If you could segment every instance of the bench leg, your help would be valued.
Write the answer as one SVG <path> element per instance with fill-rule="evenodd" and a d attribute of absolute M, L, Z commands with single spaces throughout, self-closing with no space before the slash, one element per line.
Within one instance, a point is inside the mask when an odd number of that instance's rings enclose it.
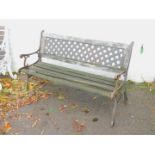
<path fill-rule="evenodd" d="M 113 127 L 115 123 L 115 118 L 116 110 L 118 102 L 116 98 L 115 98 L 113 102 L 114 105 L 113 106 L 112 115 L 111 122 L 110 126 L 111 124 L 111 127 Z"/>
<path fill-rule="evenodd" d="M 128 100 L 126 88 L 123 93 L 123 100 L 125 105 L 126 105 Z"/>

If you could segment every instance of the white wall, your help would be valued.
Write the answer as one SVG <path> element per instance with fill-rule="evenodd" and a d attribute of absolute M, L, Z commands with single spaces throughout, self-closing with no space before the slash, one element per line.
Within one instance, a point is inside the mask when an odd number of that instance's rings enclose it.
<path fill-rule="evenodd" d="M 133 40 L 135 43 L 132 56 L 128 79 L 133 80 L 139 82 L 144 80 L 148 81 L 152 81 L 155 77 L 155 45 L 154 47 L 155 41 L 155 20 L 0 20 L 0 25 L 5 25 L 9 27 L 10 31 L 10 36 L 13 58 L 13 68 L 16 70 L 22 66 L 22 60 L 18 58 L 20 53 L 28 53 L 34 51 L 38 48 L 39 44 L 40 33 L 43 28 L 47 31 L 64 35 L 68 35 L 99 40 L 120 42 L 129 43 Z M 144 52 L 141 56 L 140 52 L 140 48 L 143 43 L 144 45 Z"/>

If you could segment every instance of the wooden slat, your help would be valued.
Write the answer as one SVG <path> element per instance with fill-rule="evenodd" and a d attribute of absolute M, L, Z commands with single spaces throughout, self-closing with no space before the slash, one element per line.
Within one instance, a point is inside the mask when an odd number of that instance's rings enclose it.
<path fill-rule="evenodd" d="M 51 76 L 55 78 L 59 78 L 64 80 L 68 80 L 73 82 L 82 83 L 80 84 L 85 84 L 98 87 L 109 91 L 113 91 L 114 87 L 107 85 L 106 85 L 99 83 L 88 80 L 90 79 L 85 80 L 81 78 L 76 77 L 68 76 L 62 73 L 52 72 L 48 70 L 39 68 L 34 66 L 35 67 L 31 67 L 32 70 L 36 71 L 36 72 L 47 76 Z"/>
<path fill-rule="evenodd" d="M 69 70 L 66 70 L 66 68 L 61 68 L 63 67 L 58 68 L 57 66 L 55 69 L 55 66 L 51 66 L 44 64 L 46 65 L 38 63 L 33 66 L 35 66 L 39 67 L 43 69 L 50 70 L 48 71 L 53 71 L 59 73 L 63 73 L 63 74 L 72 76 L 77 77 L 84 79 L 88 79 L 92 81 L 100 83 L 105 84 L 112 86 L 116 85 L 115 84 L 115 83 L 114 79 L 113 81 L 107 81 L 102 79 L 98 79 L 96 76 L 94 77 L 89 76 L 85 74 L 86 75 L 82 74 L 78 73 L 80 72 L 76 73 L 74 70 L 74 72 Z"/>
<path fill-rule="evenodd" d="M 52 81 L 57 84 L 61 85 L 65 85 L 78 88 L 84 90 L 88 91 L 89 92 L 100 94 L 104 96 L 110 97 L 111 93 L 107 91 L 102 90 L 104 89 L 99 89 L 99 88 L 87 85 L 85 85 L 75 82 L 68 81 L 63 79 L 60 79 L 52 77 L 47 76 L 42 74 L 36 73 L 31 72 L 31 73 L 28 71 L 30 70 L 25 70 L 25 71 L 27 74 L 32 74 L 30 75 L 36 76 L 41 78 L 46 79 L 50 81 Z"/>
<path fill-rule="evenodd" d="M 65 73 L 65 71 L 71 73 L 71 74 L 74 73 L 81 75 L 88 76 L 86 77 L 91 77 L 97 79 L 103 80 L 107 81 L 112 82 L 114 83 L 114 79 L 108 78 L 103 76 L 95 75 L 93 74 L 80 71 L 67 68 L 59 66 L 46 63 L 42 62 L 40 62 L 34 65 L 41 67 L 45 66 L 50 68 L 54 68 L 58 70 L 63 70 Z"/>
<path fill-rule="evenodd" d="M 103 68 L 103 67 L 108 69 L 108 71 L 110 71 L 114 72 L 119 73 L 125 70 L 122 70 L 120 67 L 120 69 L 110 66 L 108 66 L 104 65 L 104 66 L 99 64 L 95 64 L 90 62 L 88 63 L 89 62 L 84 62 L 79 60 L 75 60 L 70 58 L 64 57 L 66 58 L 58 56 L 45 53 L 41 53 L 41 57 L 47 59 L 45 58 L 50 59 L 51 59 L 52 62 L 53 59 L 56 60 L 72 64 L 79 64 L 79 62 L 81 66 L 90 67 L 96 67 Z"/>

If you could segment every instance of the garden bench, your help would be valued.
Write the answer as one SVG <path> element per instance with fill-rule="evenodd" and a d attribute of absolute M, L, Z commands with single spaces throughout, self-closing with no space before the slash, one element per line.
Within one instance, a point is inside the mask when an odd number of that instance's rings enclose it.
<path fill-rule="evenodd" d="M 112 113 L 111 126 L 113 126 L 115 121 L 115 117 L 116 107 L 122 95 L 125 103 L 127 100 L 126 85 L 128 69 L 133 46 L 133 41 L 130 45 L 126 44 L 109 42 L 105 42 L 93 40 L 80 39 L 78 38 L 68 36 L 64 36 L 53 34 L 49 34 L 42 31 L 41 34 L 40 45 L 39 49 L 35 52 L 28 54 L 23 54 L 19 57 L 24 58 L 24 67 L 20 68 L 20 72 L 24 72 L 29 76 L 35 76 L 52 81 L 59 84 L 62 84 L 92 92 L 93 93 L 97 93 L 101 95 L 109 97 L 113 105 L 114 103 Z M 28 57 L 35 54 L 39 55 L 36 62 L 30 65 L 26 63 Z"/>

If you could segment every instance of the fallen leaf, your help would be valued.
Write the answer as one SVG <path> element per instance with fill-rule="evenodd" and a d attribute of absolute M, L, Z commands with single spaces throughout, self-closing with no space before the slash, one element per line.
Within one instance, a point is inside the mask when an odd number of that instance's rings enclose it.
<path fill-rule="evenodd" d="M 22 107 L 27 105 L 32 104 L 38 103 L 38 100 L 45 99 L 47 99 L 50 95 L 54 94 L 46 91 L 41 91 L 40 89 L 43 85 L 44 84 L 45 84 L 49 81 L 42 80 L 44 79 L 35 78 L 35 80 L 32 79 L 32 83 L 31 80 L 29 84 L 29 89 L 27 90 L 26 84 L 25 80 L 19 79 L 13 80 L 10 78 L 0 78 L 0 83 L 2 84 L 3 88 L 0 92 L 0 120 L 5 124 L 3 128 L 1 129 L 5 132 L 8 131 L 11 129 L 11 125 L 5 122 L 6 116 L 9 113 L 7 112 L 15 111 Z M 12 116 L 8 117 L 15 120 L 19 120 L 23 117 L 32 118 L 32 115 L 23 115 L 19 114 L 21 115 Z M 32 125 L 35 126 L 35 124 Z M 6 131 L 5 130 L 6 128 Z"/>
<path fill-rule="evenodd" d="M 1 129 L 0 127 L 0 134 L 4 134 L 8 133 L 11 129 L 12 128 L 10 123 L 5 121 L 4 125 Z"/>
<path fill-rule="evenodd" d="M 39 120 L 35 120 L 32 125 L 32 129 L 33 128 L 37 125 L 38 121 Z"/>
<path fill-rule="evenodd" d="M 10 81 L 5 83 L 4 83 L 3 87 L 10 88 L 11 88 L 12 84 Z"/>
<path fill-rule="evenodd" d="M 59 111 L 63 112 L 67 110 L 68 106 L 66 105 L 62 105 L 59 107 Z"/>
<path fill-rule="evenodd" d="M 47 112 L 46 115 L 49 116 L 51 114 Z"/>
<path fill-rule="evenodd" d="M 90 112 L 90 111 L 87 107 L 83 107 L 85 108 L 82 108 L 82 112 L 86 113 L 86 114 Z"/>
<path fill-rule="evenodd" d="M 97 96 L 95 96 L 94 95 L 93 100 L 96 100 L 97 98 Z"/>
<path fill-rule="evenodd" d="M 60 100 L 64 100 L 65 98 L 65 96 L 63 95 L 59 95 L 57 98 Z"/>
<path fill-rule="evenodd" d="M 83 123 L 78 120 L 73 120 L 73 122 L 72 126 L 74 131 L 78 133 L 79 133 L 83 132 L 86 127 L 84 123 Z"/>
<path fill-rule="evenodd" d="M 70 109 L 74 109 L 78 107 L 78 104 L 76 103 L 70 102 L 68 105 L 68 106 Z"/>
<path fill-rule="evenodd" d="M 92 118 L 94 119 L 91 121 L 96 122 L 98 121 L 98 118 L 94 117 L 96 118 Z"/>
<path fill-rule="evenodd" d="M 28 89 L 31 90 L 32 90 L 38 85 L 35 83 L 30 82 L 28 85 Z"/>
<path fill-rule="evenodd" d="M 9 122 L 5 122 L 5 129 L 7 132 L 12 128 L 10 123 Z"/>
<path fill-rule="evenodd" d="M 152 108 L 152 111 L 155 112 L 155 108 Z"/>

